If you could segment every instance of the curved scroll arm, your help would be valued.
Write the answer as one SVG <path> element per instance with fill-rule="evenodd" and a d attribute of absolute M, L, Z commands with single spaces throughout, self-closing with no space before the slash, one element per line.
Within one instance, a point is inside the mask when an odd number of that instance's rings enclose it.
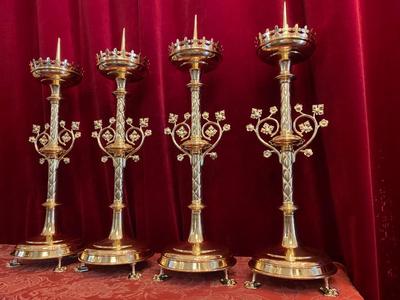
<path fill-rule="evenodd" d="M 65 121 L 60 121 L 60 124 L 61 130 L 58 135 L 58 143 L 62 145 L 63 146 L 68 147 L 61 154 L 58 158 L 59 160 L 63 160 L 63 162 L 67 164 L 70 161 L 68 157 L 66 157 L 72 149 L 74 145 L 76 139 L 80 137 L 82 133 L 78 132 L 80 123 L 78 122 L 72 122 L 71 125 L 71 129 L 67 129 L 65 126 Z"/>
<path fill-rule="evenodd" d="M 61 130 L 59 131 L 57 139 L 57 143 L 68 148 L 65 150 L 61 149 L 58 153 L 56 160 L 63 160 L 66 165 L 70 161 L 68 157 L 66 157 L 73 147 L 76 139 L 82 135 L 79 131 L 79 122 L 72 122 L 71 129 L 65 128 L 65 121 L 60 121 L 60 126 Z M 47 122 L 44 126 L 44 130 L 40 131 L 42 127 L 39 125 L 33 124 L 32 133 L 36 135 L 29 137 L 29 142 L 33 143 L 35 148 L 36 152 L 42 156 L 39 161 L 41 165 L 50 158 L 41 150 L 50 143 L 50 134 L 49 132 L 50 126 Z"/>
<path fill-rule="evenodd" d="M 94 121 L 94 127 L 96 131 L 92 131 L 92 137 L 96 139 L 100 148 L 107 155 L 103 156 L 102 156 L 101 160 L 104 164 L 109 158 L 113 159 L 113 158 L 112 154 L 108 151 L 107 152 L 106 146 L 113 143 L 115 141 L 116 133 L 115 129 L 112 126 L 116 121 L 114 117 L 113 117 L 109 119 L 109 125 L 103 128 L 102 121 L 103 120 L 98 120 Z"/>
<path fill-rule="evenodd" d="M 258 109 L 252 108 L 251 118 L 257 120 L 255 127 L 253 124 L 247 124 L 246 128 L 248 132 L 254 131 L 257 137 L 265 147 L 269 148 L 263 152 L 264 157 L 268 158 L 274 153 L 280 156 L 280 151 L 270 143 L 271 142 L 266 140 L 261 136 L 261 132 L 271 138 L 275 136 L 280 130 L 280 125 L 278 120 L 272 116 L 277 113 L 278 110 L 276 106 L 272 106 L 269 110 L 270 114 L 265 118 L 261 119 L 262 113 L 262 109 Z"/>
<path fill-rule="evenodd" d="M 221 126 L 221 122 L 226 119 L 224 110 L 215 113 L 215 117 L 216 121 L 209 120 L 209 112 L 204 112 L 201 117 L 206 121 L 201 128 L 202 137 L 208 141 L 212 141 L 213 137 L 217 135 L 217 136 L 214 140 L 211 145 L 207 150 L 202 153 L 202 162 L 207 155 L 213 159 L 217 159 L 217 153 L 212 151 L 219 143 L 223 133 L 230 130 L 230 124 L 225 124 Z"/>
<path fill-rule="evenodd" d="M 50 136 L 49 131 L 50 126 L 47 122 L 44 126 L 44 130 L 42 132 L 41 130 L 41 126 L 39 125 L 33 124 L 32 127 L 32 133 L 35 135 L 29 137 L 29 142 L 33 143 L 35 149 L 38 154 L 42 156 L 39 160 L 40 164 L 42 164 L 47 160 L 47 156 L 41 152 L 40 148 L 44 147 L 48 144 L 50 140 Z"/>
<path fill-rule="evenodd" d="M 324 127 L 328 126 L 328 120 L 324 119 L 318 121 L 316 116 L 324 114 L 324 104 L 312 105 L 312 114 L 307 114 L 303 112 L 303 106 L 300 104 L 295 104 L 294 110 L 300 114 L 293 120 L 293 129 L 296 134 L 302 137 L 306 134 L 312 132 L 311 136 L 298 148 L 294 152 L 294 158 L 301 151 L 305 156 L 309 157 L 313 155 L 313 152 L 311 148 L 307 148 L 311 142 L 315 139 L 317 133 L 320 127 Z M 299 124 L 300 121 L 304 121 L 303 122 Z"/>
<path fill-rule="evenodd" d="M 129 159 L 130 158 L 135 162 L 139 161 L 140 157 L 136 154 L 141 148 L 143 144 L 146 137 L 151 135 L 152 133 L 151 129 L 146 129 L 148 126 L 149 118 L 139 118 L 139 127 L 132 125 L 133 121 L 130 117 L 126 121 L 128 128 L 125 134 L 125 138 L 128 144 L 133 146 L 132 150 L 125 154 L 125 158 Z"/>
<path fill-rule="evenodd" d="M 177 155 L 178 161 L 182 161 L 186 155 L 191 161 L 191 155 L 188 151 L 181 147 L 180 143 L 181 143 L 189 139 L 191 135 L 191 127 L 187 122 L 191 116 L 188 112 L 184 114 L 184 120 L 178 123 L 178 115 L 170 113 L 168 119 L 168 123 L 172 124 L 172 128 L 167 127 L 163 130 L 166 135 L 171 135 L 171 138 L 174 144 L 182 153 Z M 180 142 L 179 144 L 176 137 L 180 138 Z"/>

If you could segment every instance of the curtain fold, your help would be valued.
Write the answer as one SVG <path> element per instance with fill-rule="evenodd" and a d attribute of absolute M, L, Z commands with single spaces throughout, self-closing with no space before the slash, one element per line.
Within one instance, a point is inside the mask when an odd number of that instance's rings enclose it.
<path fill-rule="evenodd" d="M 282 22 L 282 1 L 262 0 L 199 1 L 187 0 L 91 0 L 27 1 L 3 0 L 0 12 L 0 47 L 2 74 L 0 78 L 0 119 L 3 136 L 0 148 L 0 243 L 16 243 L 41 232 L 44 213 L 42 204 L 46 194 L 46 168 L 38 164 L 38 157 L 28 139 L 33 124 L 44 124 L 49 118 L 48 90 L 30 75 L 28 64 L 32 58 L 54 57 L 57 37 L 62 39 L 61 56 L 84 66 L 84 79 L 78 86 L 63 90 L 60 120 L 80 121 L 82 134 L 71 153 L 71 164 L 59 168 L 58 202 L 64 204 L 57 208 L 58 229 L 68 235 L 81 237 L 85 242 L 106 238 L 110 230 L 113 189 L 113 173 L 111 163 L 100 163 L 101 152 L 91 135 L 94 120 L 101 119 L 105 122 L 115 114 L 114 83 L 102 76 L 96 69 L 95 54 L 104 49 L 119 48 L 122 28 L 126 28 L 127 49 L 142 52 L 150 61 L 149 73 L 143 81 L 128 85 L 126 116 L 138 121 L 139 117 L 149 117 L 153 135 L 148 138 L 140 152 L 141 161 L 127 163 L 125 182 L 125 227 L 127 234 L 145 240 L 157 251 L 170 244 L 187 238 L 190 222 L 191 179 L 189 161 L 177 162 L 178 151 L 163 132 L 170 112 L 181 115 L 190 110 L 189 76 L 172 65 L 168 57 L 168 45 L 177 39 L 192 35 L 193 16 L 198 13 L 199 35 L 220 41 L 224 48 L 223 59 L 215 70 L 202 75 L 202 111 L 214 112 L 224 109 L 232 129 L 224 135 L 217 149 L 218 160 L 205 160 L 203 180 L 205 238 L 227 245 L 236 255 L 250 255 L 258 249 L 281 242 L 282 221 L 279 207 L 281 203 L 281 170 L 276 158 L 264 159 L 262 155 L 263 147 L 244 127 L 250 122 L 251 107 L 266 109 L 279 103 L 278 69 L 259 60 L 255 54 L 254 39 L 259 32 Z M 400 66 L 400 36 L 393 31 L 400 26 L 398 15 L 400 2 L 392 0 L 386 1 L 385 6 L 375 1 L 313 0 L 299 1 L 287 0 L 289 24 L 307 25 L 317 32 L 317 49 L 308 61 L 295 66 L 292 104 L 300 103 L 310 112 L 312 104 L 323 103 L 329 126 L 321 131 L 312 145 L 314 157 L 299 157 L 295 164 L 294 200 L 299 207 L 296 217 L 300 242 L 306 246 L 318 248 L 345 265 L 355 285 L 366 299 L 394 299 L 399 293 L 400 251 L 400 193 L 397 187 L 400 149 L 397 126 L 398 112 L 397 71 Z"/>

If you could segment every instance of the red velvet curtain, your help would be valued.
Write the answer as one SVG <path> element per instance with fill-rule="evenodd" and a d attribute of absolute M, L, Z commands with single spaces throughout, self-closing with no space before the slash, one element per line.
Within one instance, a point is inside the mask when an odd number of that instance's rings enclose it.
<path fill-rule="evenodd" d="M 30 75 L 28 63 L 32 58 L 54 56 L 57 36 L 62 37 L 62 57 L 80 63 L 86 71 L 82 83 L 63 92 L 61 120 L 80 120 L 82 134 L 71 154 L 71 164 L 59 168 L 58 202 L 64 203 L 58 209 L 59 230 L 80 237 L 86 242 L 104 238 L 110 229 L 113 173 L 111 163 L 100 163 L 101 152 L 91 134 L 94 119 L 106 120 L 115 114 L 114 83 L 103 77 L 96 69 L 95 54 L 101 50 L 119 46 L 122 26 L 127 29 L 127 48 L 143 52 L 151 62 L 149 75 L 143 81 L 128 86 L 127 115 L 137 120 L 141 116 L 149 117 L 153 135 L 146 140 L 139 163 L 129 162 L 126 169 L 125 194 L 125 228 L 129 234 L 148 241 L 156 251 L 170 243 L 187 238 L 190 217 L 188 208 L 191 184 L 189 163 L 176 161 L 177 150 L 163 133 L 169 111 L 181 114 L 190 110 L 187 74 L 176 69 L 168 60 L 168 44 L 178 38 L 191 35 L 193 15 L 199 14 L 199 35 L 220 40 L 224 48 L 224 59 L 217 69 L 203 76 L 202 110 L 213 112 L 224 108 L 232 130 L 226 133 L 217 149 L 219 157 L 216 161 L 206 161 L 204 169 L 204 221 L 206 238 L 226 244 L 238 255 L 251 255 L 255 249 L 279 242 L 281 234 L 281 179 L 280 166 L 276 158 L 262 158 L 263 148 L 254 135 L 245 131 L 252 107 L 263 108 L 279 104 L 279 86 L 275 79 L 278 69 L 263 63 L 255 55 L 254 38 L 258 32 L 281 23 L 282 1 L 262 0 L 199 1 L 179 0 L 121 0 L 117 1 L 95 0 L 44 0 L 30 1 L 2 0 L 0 9 L 1 99 L 0 118 L 2 133 L 0 152 L 0 242 L 15 243 L 40 232 L 43 220 L 47 174 L 46 167 L 38 165 L 38 156 L 27 140 L 33 123 L 44 124 L 49 118 L 48 90 Z M 296 214 L 300 240 L 307 246 L 322 249 L 335 260 L 345 264 L 354 283 L 366 299 L 395 299 L 399 293 L 400 209 L 396 175 L 400 147 L 395 120 L 397 116 L 396 70 L 400 67 L 400 35 L 393 31 L 399 27 L 400 1 L 390 0 L 385 2 L 353 0 L 288 0 L 289 23 L 306 24 L 317 31 L 317 48 L 311 59 L 293 68 L 297 78 L 294 84 L 292 104 L 299 102 L 309 109 L 313 103 L 324 103 L 330 125 L 321 131 L 313 146 L 315 155 L 311 158 L 299 157 L 295 165 L 295 201 L 300 208 Z"/>

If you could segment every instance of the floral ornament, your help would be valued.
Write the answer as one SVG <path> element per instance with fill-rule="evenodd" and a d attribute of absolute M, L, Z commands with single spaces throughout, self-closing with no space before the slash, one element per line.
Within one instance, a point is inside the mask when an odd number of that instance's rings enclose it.
<path fill-rule="evenodd" d="M 215 117 L 218 122 L 223 121 L 226 119 L 225 115 L 225 111 L 223 110 L 215 113 Z"/>
<path fill-rule="evenodd" d="M 176 130 L 177 135 L 182 139 L 186 137 L 184 136 L 186 136 L 188 132 L 183 125 L 181 126 L 180 126 L 178 130 Z"/>
<path fill-rule="evenodd" d="M 299 125 L 300 132 L 303 133 L 308 133 L 312 131 L 313 129 L 313 128 L 308 120 L 304 122 Z"/>
<path fill-rule="evenodd" d="M 312 105 L 312 110 L 313 114 L 318 115 L 323 115 L 324 113 L 324 105 L 322 104 L 318 104 L 316 105 Z"/>
<path fill-rule="evenodd" d="M 170 113 L 169 115 L 168 122 L 172 124 L 176 123 L 178 119 L 178 115 Z"/>
<path fill-rule="evenodd" d="M 253 119 L 257 119 L 261 118 L 262 114 L 262 109 L 258 109 L 252 108 L 251 117 Z"/>
<path fill-rule="evenodd" d="M 275 127 L 274 126 L 267 123 L 264 123 L 261 129 L 261 132 L 267 135 L 271 135 Z"/>

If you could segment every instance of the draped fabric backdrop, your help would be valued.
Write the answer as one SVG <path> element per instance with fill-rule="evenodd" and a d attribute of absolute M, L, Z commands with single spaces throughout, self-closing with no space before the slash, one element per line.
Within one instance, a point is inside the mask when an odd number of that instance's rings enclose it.
<path fill-rule="evenodd" d="M 111 93 L 116 85 L 96 71 L 95 54 L 106 48 L 119 47 L 122 28 L 126 27 L 127 48 L 144 53 L 151 62 L 148 76 L 142 81 L 128 86 L 127 115 L 137 121 L 140 116 L 149 117 L 153 135 L 146 140 L 139 163 L 127 162 L 125 187 L 125 228 L 127 233 L 148 241 L 156 251 L 170 243 L 187 238 L 190 220 L 188 205 L 191 199 L 190 165 L 176 160 L 177 150 L 163 133 L 169 111 L 182 114 L 190 110 L 187 73 L 179 71 L 169 62 L 167 49 L 170 42 L 191 35 L 194 13 L 199 15 L 199 35 L 219 40 L 224 48 L 223 61 L 215 70 L 203 76 L 202 110 L 213 112 L 224 109 L 233 129 L 226 133 L 217 149 L 219 157 L 216 161 L 206 160 L 204 168 L 204 222 L 206 238 L 226 244 L 237 255 L 250 255 L 257 249 L 280 242 L 282 218 L 278 208 L 281 203 L 281 169 L 276 157 L 265 159 L 262 155 L 263 147 L 252 133 L 245 132 L 252 107 L 263 108 L 279 104 L 279 85 L 275 79 L 278 68 L 260 62 L 255 53 L 254 38 L 257 33 L 282 22 L 282 0 L 205 0 L 201 1 L 177 0 L 121 0 L 117 1 L 95 0 L 43 0 L 33 1 L 1 0 L 0 5 L 0 65 L 2 73 L 0 80 L 2 141 L 0 148 L 0 243 L 16 243 L 40 232 L 45 211 L 41 205 L 46 195 L 47 168 L 38 164 L 38 155 L 28 141 L 33 123 L 42 124 L 49 120 L 48 87 L 44 87 L 29 73 L 28 62 L 33 58 L 55 56 L 56 37 L 62 38 L 62 57 L 81 64 L 86 72 L 81 85 L 62 91 L 61 120 L 80 120 L 82 134 L 71 153 L 71 164 L 59 168 L 58 202 L 64 204 L 57 208 L 59 230 L 89 242 L 106 237 L 110 228 L 113 174 L 111 163 L 100 163 L 101 152 L 91 134 L 94 119 L 106 120 L 115 114 L 115 101 Z M 300 241 L 305 245 L 323 250 L 335 260 L 345 265 L 355 285 L 366 299 L 395 299 L 399 292 L 400 244 L 400 196 L 396 177 L 400 147 L 395 120 L 399 106 L 395 91 L 400 63 L 400 35 L 393 31 L 399 27 L 400 1 L 389 0 L 383 5 L 377 1 L 345 0 L 288 0 L 289 24 L 306 24 L 317 31 L 317 49 L 310 60 L 294 67 L 295 80 L 292 101 L 311 110 L 311 104 L 324 103 L 329 126 L 321 131 L 313 145 L 315 155 L 309 159 L 299 155 L 295 165 L 295 202 L 300 208 L 296 215 Z"/>

